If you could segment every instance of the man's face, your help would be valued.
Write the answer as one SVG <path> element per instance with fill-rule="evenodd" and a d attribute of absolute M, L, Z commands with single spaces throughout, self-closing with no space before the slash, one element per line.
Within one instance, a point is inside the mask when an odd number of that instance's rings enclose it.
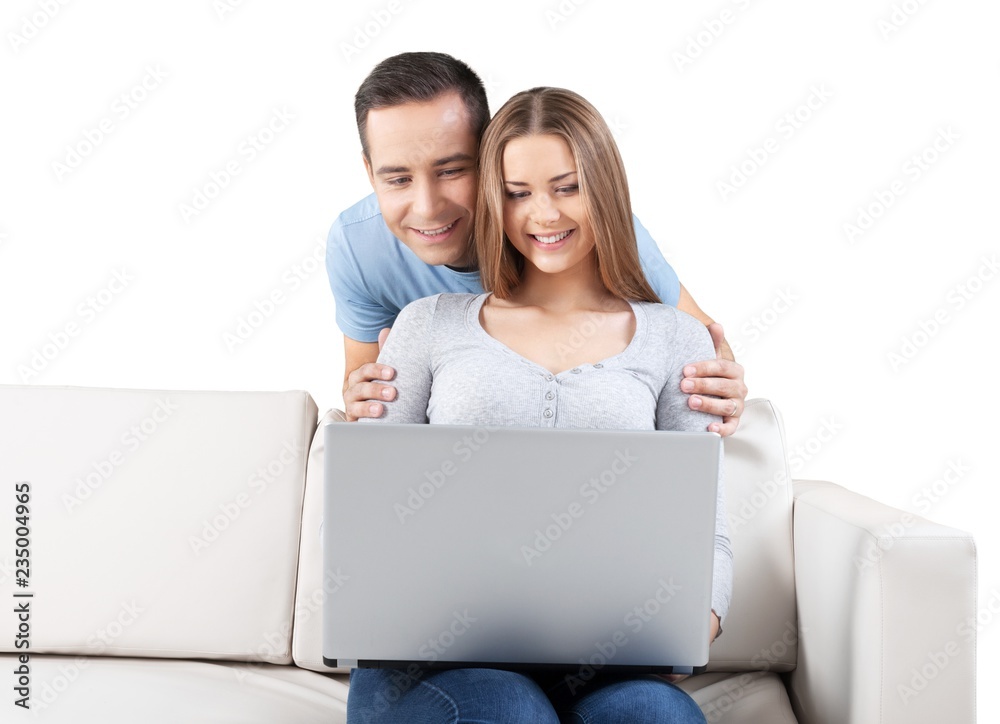
<path fill-rule="evenodd" d="M 470 253 L 470 240 L 474 216 L 477 185 L 476 161 L 478 145 L 465 105 L 457 92 L 448 92 L 429 102 L 414 102 L 370 111 L 367 118 L 367 136 L 370 158 L 365 164 L 385 222 L 392 233 L 426 263 L 432 265 L 468 266 Z"/>

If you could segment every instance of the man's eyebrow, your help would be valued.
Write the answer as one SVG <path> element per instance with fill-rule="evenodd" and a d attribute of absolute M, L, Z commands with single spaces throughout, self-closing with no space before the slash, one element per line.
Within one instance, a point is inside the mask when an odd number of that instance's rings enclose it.
<path fill-rule="evenodd" d="M 447 165 L 457 162 L 466 162 L 475 160 L 471 155 L 461 152 L 459 152 L 435 161 L 432 165 L 436 167 Z"/>
<path fill-rule="evenodd" d="M 549 179 L 549 183 L 554 183 L 562 180 L 569 176 L 576 174 L 577 172 L 574 170 L 556 176 Z M 505 180 L 505 184 L 516 186 L 527 186 L 528 184 L 524 182 Z"/>
<path fill-rule="evenodd" d="M 471 155 L 460 152 L 434 161 L 431 165 L 436 168 L 458 162 L 470 162 L 475 160 Z M 382 175 L 400 173 L 406 173 L 411 171 L 410 167 L 404 166 L 381 166 L 375 171 L 376 175 Z"/>
<path fill-rule="evenodd" d="M 375 170 L 376 175 L 383 175 L 399 173 L 405 173 L 409 171 L 409 168 L 404 166 L 382 166 Z"/>

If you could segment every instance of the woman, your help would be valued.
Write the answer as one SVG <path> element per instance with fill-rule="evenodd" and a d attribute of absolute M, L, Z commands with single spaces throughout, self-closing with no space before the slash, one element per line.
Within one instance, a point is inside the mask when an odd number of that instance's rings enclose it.
<path fill-rule="evenodd" d="M 712 356 L 712 341 L 703 323 L 661 303 L 643 276 L 639 260 L 624 169 L 612 135 L 598 112 L 580 96 L 562 89 L 538 88 L 517 94 L 498 111 L 485 132 L 480 149 L 480 181 L 475 228 L 475 251 L 485 294 L 443 294 L 419 300 L 402 309 L 378 360 L 396 368 L 395 386 L 406 388 L 396 401 L 387 403 L 385 415 L 375 422 L 636 429 L 705 430 L 714 416 L 690 410 L 679 386 L 685 364 Z M 428 671 L 411 679 L 397 671 L 353 670 L 348 708 L 350 721 L 373 721 L 375 711 L 386 717 L 379 721 L 705 722 L 699 708 L 685 692 L 655 676 L 598 676 L 583 690 L 570 691 L 562 678 L 483 669 Z M 714 639 L 728 610 L 732 558 L 726 529 L 724 495 L 720 481 L 710 636 Z"/>

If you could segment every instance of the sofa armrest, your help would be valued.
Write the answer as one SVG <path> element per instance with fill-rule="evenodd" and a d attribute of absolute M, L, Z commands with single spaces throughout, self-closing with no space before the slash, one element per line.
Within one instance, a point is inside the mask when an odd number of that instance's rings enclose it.
<path fill-rule="evenodd" d="M 795 481 L 793 522 L 796 587 L 800 640 L 797 666 L 790 676 L 790 691 L 799 721 L 809 724 L 841 724 L 975 722 L 975 675 L 976 551 L 971 535 L 882 504 L 829 482 Z"/>

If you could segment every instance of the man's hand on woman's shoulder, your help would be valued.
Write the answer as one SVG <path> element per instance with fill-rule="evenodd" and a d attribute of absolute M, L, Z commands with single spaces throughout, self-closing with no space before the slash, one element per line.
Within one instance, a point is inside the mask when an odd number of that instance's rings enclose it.
<path fill-rule="evenodd" d="M 345 337 L 345 367 L 349 371 L 345 380 L 343 394 L 346 420 L 352 422 L 362 418 L 377 418 L 382 416 L 384 409 L 378 400 L 389 401 L 395 399 L 396 390 L 393 386 L 379 383 L 393 379 L 395 371 L 392 367 L 377 363 L 376 359 L 391 329 L 386 328 L 380 331 L 377 345 L 357 342 Z"/>
<path fill-rule="evenodd" d="M 723 417 L 723 422 L 710 425 L 708 429 L 723 436 L 732 435 L 738 427 L 740 417 L 745 407 L 747 388 L 744 382 L 744 367 L 725 354 L 728 349 L 722 326 L 716 322 L 708 326 L 716 352 L 716 358 L 687 365 L 683 370 L 684 378 L 681 383 L 681 390 L 690 395 L 688 403 L 691 409 L 706 412 Z"/>

